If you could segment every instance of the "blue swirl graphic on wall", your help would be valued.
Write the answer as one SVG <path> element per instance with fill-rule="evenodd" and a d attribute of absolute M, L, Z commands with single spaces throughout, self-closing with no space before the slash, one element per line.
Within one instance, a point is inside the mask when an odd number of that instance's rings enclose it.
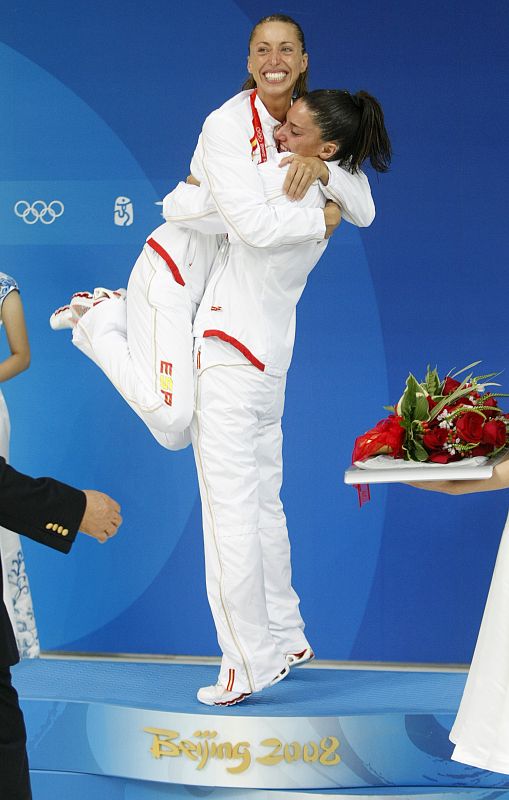
<path fill-rule="evenodd" d="M 14 459 L 19 467 L 40 474 L 52 473 L 76 485 L 101 487 L 123 500 L 127 521 L 113 548 L 97 551 L 90 541 L 77 543 L 78 555 L 62 560 L 42 548 L 32 548 L 29 570 L 45 647 L 55 647 L 99 628 L 131 605 L 152 581 L 171 554 L 197 499 L 191 452 L 160 460 L 165 454 L 125 408 L 101 375 L 72 348 L 68 334 L 57 335 L 49 330 L 47 315 L 74 291 L 99 285 L 126 285 L 131 265 L 147 234 L 160 223 L 159 198 L 130 152 L 90 107 L 55 78 L 11 48 L 0 46 L 0 82 L 11 118 L 2 115 L 1 138 L 10 145 L 3 149 L 2 173 L 7 179 L 0 183 L 3 263 L 18 277 L 27 315 L 33 355 L 31 370 L 18 383 L 13 382 L 9 395 L 12 417 L 22 421 L 13 430 Z M 156 481 L 147 464 L 157 473 L 157 483 L 144 500 L 144 487 Z M 168 502 L 168 488 L 178 483 L 178 495 Z M 31 102 L 18 102 L 20 86 Z M 121 203 L 123 210 L 122 225 L 116 224 Z M 127 454 L 133 457 L 133 471 L 126 464 Z M 51 204 L 58 212 L 50 222 Z"/>

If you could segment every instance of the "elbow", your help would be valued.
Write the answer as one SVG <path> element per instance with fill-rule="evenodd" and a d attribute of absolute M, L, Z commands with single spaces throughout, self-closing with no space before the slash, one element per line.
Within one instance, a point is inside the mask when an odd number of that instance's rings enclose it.
<path fill-rule="evenodd" d="M 375 219 L 375 207 L 372 202 L 370 208 L 366 209 L 364 213 L 360 216 L 358 224 L 359 227 L 369 227 Z"/>
<path fill-rule="evenodd" d="M 19 372 L 25 371 L 30 367 L 31 361 L 31 357 L 30 352 L 26 352 L 28 353 L 23 353 L 19 354 L 18 358 Z"/>

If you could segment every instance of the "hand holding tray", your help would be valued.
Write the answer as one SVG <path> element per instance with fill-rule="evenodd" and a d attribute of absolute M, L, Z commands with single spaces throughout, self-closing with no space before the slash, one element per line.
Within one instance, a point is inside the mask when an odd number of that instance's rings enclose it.
<path fill-rule="evenodd" d="M 438 464 L 427 462 L 406 461 L 402 459 L 395 459 L 389 456 L 377 456 L 364 462 L 358 462 L 345 470 L 344 482 L 350 485 L 380 483 L 390 483 L 416 481 L 470 480 L 486 479 L 491 478 L 494 466 L 507 457 L 508 449 L 504 450 L 494 457 L 480 456 L 446 464 Z"/>

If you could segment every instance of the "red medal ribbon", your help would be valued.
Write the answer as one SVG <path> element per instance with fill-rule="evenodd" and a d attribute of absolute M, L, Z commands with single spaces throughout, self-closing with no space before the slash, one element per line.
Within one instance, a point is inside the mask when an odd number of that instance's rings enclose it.
<path fill-rule="evenodd" d="M 356 484 L 355 487 L 358 493 L 359 506 L 361 507 L 367 502 L 369 502 L 370 498 L 370 489 L 369 484 Z"/>
<path fill-rule="evenodd" d="M 258 143 L 260 150 L 260 154 L 261 158 L 259 163 L 263 163 L 267 161 L 267 155 L 264 135 L 258 111 L 255 105 L 255 101 L 257 94 L 256 88 L 250 95 L 250 100 L 252 112 L 252 118 L 254 133 L 254 137 Z"/>

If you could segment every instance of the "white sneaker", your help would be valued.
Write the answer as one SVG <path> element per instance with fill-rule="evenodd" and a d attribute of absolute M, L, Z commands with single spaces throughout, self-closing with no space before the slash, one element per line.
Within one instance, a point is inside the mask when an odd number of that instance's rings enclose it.
<path fill-rule="evenodd" d="M 126 297 L 126 289 L 112 290 L 100 287 L 96 287 L 93 294 L 87 291 L 75 293 L 72 297 L 69 305 L 58 308 L 50 317 L 50 325 L 53 330 L 59 330 L 68 328 L 72 329 L 88 310 L 104 300 L 113 298 L 122 299 Z"/>
<path fill-rule="evenodd" d="M 217 684 L 201 688 L 197 691 L 197 699 L 202 703 L 210 706 L 214 705 L 219 706 L 230 706 L 241 702 L 250 696 L 250 692 L 244 693 L 227 691 L 223 684 L 217 683 Z"/>
<path fill-rule="evenodd" d="M 228 690 L 219 682 L 214 685 L 204 687 L 198 690 L 197 695 L 197 699 L 206 705 L 227 706 L 238 704 L 250 696 L 252 692 L 236 692 Z M 265 688 L 272 686 L 285 678 L 290 672 L 289 666 L 285 666 L 277 676 L 269 682 Z"/>
<path fill-rule="evenodd" d="M 302 651 L 298 653 L 289 653 L 285 654 L 285 657 L 288 667 L 292 667 L 299 666 L 308 662 L 315 658 L 314 653 L 309 646 Z"/>
<path fill-rule="evenodd" d="M 49 322 L 50 325 L 53 330 L 59 330 L 69 328 L 73 328 L 75 324 L 70 306 L 68 305 L 56 309 L 50 317 Z"/>
<path fill-rule="evenodd" d="M 53 330 L 59 330 L 69 328 L 73 328 L 82 317 L 94 304 L 94 299 L 91 293 L 85 291 L 75 293 L 72 297 L 69 305 L 61 307 L 55 310 L 49 319 L 50 325 Z"/>

